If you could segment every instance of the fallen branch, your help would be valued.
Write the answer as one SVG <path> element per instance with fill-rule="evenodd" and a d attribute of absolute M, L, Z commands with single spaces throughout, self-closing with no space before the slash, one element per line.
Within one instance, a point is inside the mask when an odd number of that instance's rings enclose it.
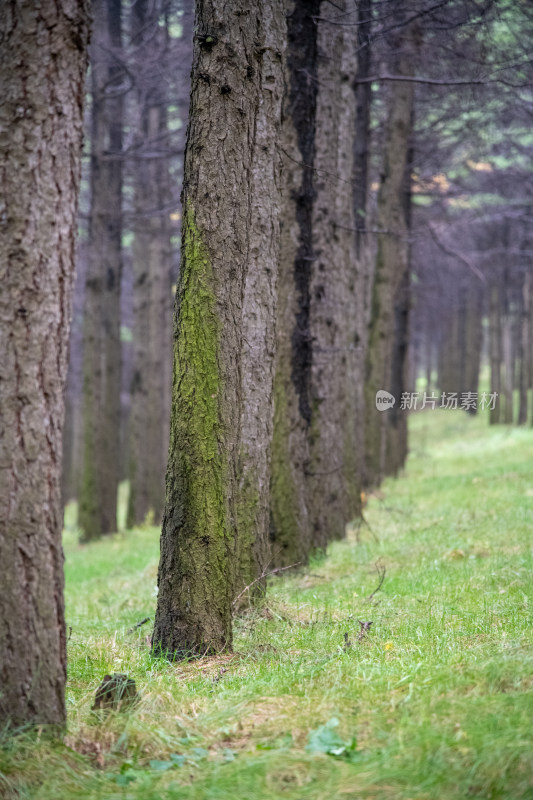
<path fill-rule="evenodd" d="M 299 565 L 302 562 L 297 562 L 287 566 L 274 569 L 267 572 L 265 568 L 259 577 L 258 577 L 244 588 L 237 596 L 233 602 L 233 608 L 235 608 L 237 604 L 243 595 L 253 586 L 257 583 L 265 578 L 270 576 L 287 570 Z"/>
<path fill-rule="evenodd" d="M 379 577 L 379 582 L 377 586 L 374 590 L 366 599 L 369 601 L 373 599 L 373 598 L 381 588 L 383 584 L 385 578 L 386 572 L 386 567 L 379 560 L 375 563 L 375 567 Z"/>
<path fill-rule="evenodd" d="M 148 617 L 145 617 L 147 618 L 144 618 L 129 629 L 127 630 L 127 634 L 130 634 L 142 626 L 152 618 Z"/>

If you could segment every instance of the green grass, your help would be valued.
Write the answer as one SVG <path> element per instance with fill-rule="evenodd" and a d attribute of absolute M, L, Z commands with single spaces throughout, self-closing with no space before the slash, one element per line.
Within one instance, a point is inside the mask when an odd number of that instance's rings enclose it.
<path fill-rule="evenodd" d="M 19 737 L 0 750 L 0 792 L 11 798 L 202 799 L 331 798 L 439 798 L 533 798 L 533 655 L 531 628 L 533 473 L 533 430 L 504 427 L 489 428 L 485 419 L 473 419 L 459 411 L 421 413 L 411 418 L 411 452 L 404 477 L 388 481 L 369 501 L 363 525 L 300 573 L 273 579 L 264 606 L 247 610 L 237 621 L 233 655 L 174 665 L 151 658 L 147 644 L 150 622 L 129 635 L 126 630 L 155 609 L 159 531 L 149 528 L 123 533 L 95 544 L 79 546 L 72 531 L 66 534 L 67 623 L 70 627 L 68 690 L 69 731 L 64 743 L 47 741 L 43 735 Z M 97 719 L 90 710 L 96 688 L 106 671 L 124 672 L 135 678 L 143 700 L 132 712 Z M 386 566 L 385 583 L 370 602 L 366 599 L 377 586 L 376 561 Z M 359 620 L 374 621 L 369 634 L 358 642 Z M 354 645 L 344 651 L 345 632 Z"/>

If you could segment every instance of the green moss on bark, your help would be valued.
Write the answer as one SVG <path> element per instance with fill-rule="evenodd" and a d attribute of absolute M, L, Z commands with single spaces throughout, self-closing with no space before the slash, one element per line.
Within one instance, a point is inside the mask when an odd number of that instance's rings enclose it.
<path fill-rule="evenodd" d="M 226 437 L 221 420 L 221 405 L 224 401 L 219 356 L 221 323 L 218 313 L 211 261 L 195 223 L 194 212 L 190 204 L 186 209 L 183 234 L 184 240 L 179 295 L 180 302 L 174 348 L 173 400 L 165 517 L 163 527 L 159 580 L 160 592 L 154 637 L 154 649 L 176 656 L 219 652 L 231 646 L 231 620 L 232 580 L 229 556 L 234 546 L 234 532 L 229 513 L 228 458 Z"/>
<path fill-rule="evenodd" d="M 193 210 L 189 207 L 186 215 L 184 235 L 184 254 L 177 336 L 175 340 L 174 377 L 174 392 L 173 437 L 190 477 L 189 488 L 190 509 L 197 519 L 204 522 L 211 534 L 224 534 L 226 527 L 222 486 L 225 469 L 219 446 L 222 435 L 219 410 L 221 381 L 218 360 L 218 348 L 220 325 L 217 312 L 211 263 L 195 223 Z"/>

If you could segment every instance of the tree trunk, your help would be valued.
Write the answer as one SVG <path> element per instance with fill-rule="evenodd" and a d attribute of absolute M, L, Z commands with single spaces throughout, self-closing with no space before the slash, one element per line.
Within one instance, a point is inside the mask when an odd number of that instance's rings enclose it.
<path fill-rule="evenodd" d="M 395 299 L 408 266 L 407 222 L 405 216 L 405 174 L 408 161 L 414 98 L 413 83 L 397 81 L 389 90 L 384 161 L 378 199 L 377 224 L 377 249 L 372 298 L 372 310 L 366 359 L 365 403 L 366 422 L 365 483 L 369 486 L 379 483 L 387 471 L 386 458 L 388 411 L 378 411 L 375 403 L 377 390 L 390 391 L 392 376 L 392 347 L 395 328 Z M 401 45 L 396 36 L 391 42 L 393 56 L 393 71 L 400 75 L 411 76 L 414 68 L 414 39 L 416 35 L 412 29 L 410 34 L 403 34 Z M 401 400 L 397 396 L 396 405 Z"/>
<path fill-rule="evenodd" d="M 501 343 L 502 339 L 501 328 L 501 310 L 500 287 L 496 284 L 490 287 L 489 306 L 489 344 L 490 366 L 490 392 L 497 394 L 497 400 L 493 408 L 490 409 L 490 424 L 496 424 L 500 422 L 501 408 Z"/>
<path fill-rule="evenodd" d="M 368 227 L 367 215 L 368 169 L 371 139 L 370 132 L 370 118 L 372 98 L 372 82 L 360 82 L 370 76 L 371 60 L 372 0 L 360 0 L 359 5 L 357 35 L 357 71 L 354 83 L 356 98 L 355 133 L 354 140 L 354 185 L 353 192 L 356 235 L 356 255 L 360 257 L 362 244 L 365 240 L 365 232 Z"/>
<path fill-rule="evenodd" d="M 360 314 L 358 293 L 354 203 L 346 178 L 354 174 L 355 97 L 350 84 L 356 70 L 355 27 L 332 25 L 325 19 L 335 20 L 339 11 L 323 2 L 318 27 L 318 91 L 315 122 L 314 199 L 312 210 L 312 261 L 307 263 L 310 272 L 309 325 L 311 340 L 311 368 L 310 381 L 311 419 L 308 431 L 309 460 L 305 467 L 312 546 L 324 548 L 330 540 L 344 537 L 346 525 L 360 513 L 360 499 L 356 427 L 358 410 L 356 389 L 362 378 L 363 366 L 357 346 Z M 352 0 L 342 3 L 347 19 L 355 19 L 356 6 Z"/>
<path fill-rule="evenodd" d="M 460 392 L 477 394 L 479 386 L 479 376 L 483 338 L 482 321 L 482 296 L 479 283 L 474 284 L 471 277 L 469 285 L 465 292 L 466 296 L 465 321 L 465 336 L 462 351 L 464 356 L 463 383 Z M 470 414 L 475 414 L 477 409 L 473 407 L 467 410 Z"/>
<path fill-rule="evenodd" d="M 264 8 L 261 59 L 258 65 L 261 94 L 256 123 L 255 148 L 251 180 L 252 213 L 248 266 L 243 303 L 242 408 L 239 478 L 238 548 L 240 573 L 236 575 L 235 589 L 238 594 L 266 571 L 271 558 L 269 538 L 269 517 L 271 446 L 273 423 L 273 389 L 276 334 L 275 330 L 280 246 L 281 164 L 279 146 L 283 89 L 283 59 L 286 40 L 286 26 L 283 0 L 273 0 Z M 254 588 L 262 590 L 264 582 L 258 581 Z"/>
<path fill-rule="evenodd" d="M 531 310 L 529 305 L 531 290 L 530 292 L 531 272 L 528 270 L 524 276 L 523 283 L 520 294 L 520 301 L 518 329 L 518 357 L 519 379 L 519 401 L 518 424 L 522 425 L 527 424 L 528 416 L 528 403 L 529 369 L 530 354 L 529 349 L 529 329 Z"/>
<path fill-rule="evenodd" d="M 284 180 L 282 204 L 282 220 L 274 398 L 274 422 L 272 452 L 271 497 L 271 532 L 273 560 L 277 564 L 287 565 L 306 560 L 311 547 L 305 474 L 309 459 L 308 429 L 311 423 L 311 335 L 309 326 L 311 269 L 314 257 L 312 235 L 313 191 L 313 172 L 315 153 L 315 122 L 317 91 L 317 26 L 314 19 L 319 14 L 320 0 L 287 2 L 286 94 L 284 102 L 282 141 Z"/>
<path fill-rule="evenodd" d="M 4 2 L 0 19 L 0 79 L 4 94 L 0 110 L 0 126 L 3 130 L 0 163 L 1 176 L 0 299 L 0 336 L 2 355 L 0 374 L 0 403 L 3 415 L 0 448 L 0 562 L 2 566 L 2 589 L 0 593 L 0 721 L 2 726 L 32 723 L 61 725 L 65 720 L 66 658 L 63 589 L 62 521 L 60 486 L 65 387 L 74 264 L 77 197 L 81 149 L 83 88 L 89 27 L 89 10 L 87 2 L 67 3 L 57 0 L 35 6 L 16 0 Z"/>
<path fill-rule="evenodd" d="M 396 475 L 406 462 L 408 443 L 407 414 L 400 409 L 400 400 L 408 385 L 408 348 L 409 334 L 411 270 L 411 244 L 408 240 L 405 244 L 405 257 L 399 260 L 398 281 L 394 302 L 394 329 L 390 391 L 397 399 L 396 404 L 388 411 L 387 422 L 386 462 L 383 468 L 386 474 Z M 405 166 L 403 188 L 403 208 L 407 236 L 410 236 L 412 225 L 412 204 L 411 187 L 414 158 L 414 149 L 412 139 L 409 135 L 407 160 Z M 413 104 L 410 125 L 410 133 L 414 128 L 414 102 Z"/>
<path fill-rule="evenodd" d="M 174 349 L 174 376 L 170 444 L 159 572 L 159 592 L 152 649 L 171 658 L 218 652 L 231 647 L 231 625 L 235 564 L 239 557 L 236 527 L 240 514 L 238 476 L 242 406 L 241 368 L 243 303 L 257 203 L 252 195 L 255 139 L 264 65 L 264 40 L 263 15 L 271 7 L 259 9 L 253 0 L 233 0 L 223 6 L 216 0 L 201 0 L 197 3 L 191 99 L 185 169 L 182 263 L 178 291 Z M 262 224 L 276 229 L 268 202 Z"/>
<path fill-rule="evenodd" d="M 170 196 L 169 160 L 161 157 L 167 132 L 167 123 L 165 82 L 161 80 L 161 65 L 165 58 L 166 37 L 163 29 L 159 29 L 160 7 L 145 0 L 140 0 L 132 7 L 132 38 L 136 51 L 136 59 L 144 66 L 137 76 L 137 140 L 133 162 L 134 202 L 135 216 L 133 224 L 134 238 L 132 250 L 134 285 L 134 314 L 133 335 L 134 359 L 129 430 L 129 467 L 130 489 L 127 520 L 128 528 L 142 522 L 151 512 L 157 525 L 161 521 L 164 502 L 164 481 L 168 443 L 167 395 L 170 391 L 165 363 L 170 360 L 172 302 L 171 283 L 172 264 L 171 229 L 168 207 Z M 155 150 L 155 157 L 149 154 Z"/>
<path fill-rule="evenodd" d="M 84 440 L 84 464 L 79 511 L 79 522 L 85 542 L 117 529 L 117 492 L 120 473 L 120 400 L 121 378 L 120 301 L 122 224 L 122 181 L 123 69 L 119 60 L 121 41 L 121 0 L 94 0 L 94 23 L 91 50 L 92 97 L 91 143 L 91 203 L 89 225 L 89 248 L 85 295 L 84 341 L 84 387 L 83 410 Z"/>
<path fill-rule="evenodd" d="M 503 318 L 502 335 L 503 367 L 504 371 L 504 395 L 505 399 L 504 412 L 504 423 L 509 424 L 513 424 L 513 398 L 514 376 L 513 319 L 509 309 Z"/>

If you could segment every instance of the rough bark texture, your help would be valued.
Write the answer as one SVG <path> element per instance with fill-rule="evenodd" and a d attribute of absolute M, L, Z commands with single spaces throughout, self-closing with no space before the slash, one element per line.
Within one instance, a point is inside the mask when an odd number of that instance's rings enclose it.
<path fill-rule="evenodd" d="M 159 593 L 152 649 L 170 657 L 217 652 L 231 647 L 231 623 L 235 562 L 238 557 L 236 527 L 238 512 L 238 470 L 242 405 L 241 391 L 242 315 L 254 204 L 253 159 L 263 57 L 261 35 L 261 11 L 253 0 L 233 0 L 223 6 L 215 0 L 200 0 L 197 5 L 189 125 L 185 162 L 184 210 L 182 262 L 178 291 L 174 349 L 174 375 L 169 458 L 159 573 Z"/>
<path fill-rule="evenodd" d="M 378 198 L 377 222 L 378 234 L 368 346 L 366 358 L 365 404 L 366 408 L 365 483 L 369 486 L 379 483 L 386 471 L 388 411 L 378 411 L 375 404 L 376 392 L 381 389 L 390 391 L 392 376 L 393 340 L 395 333 L 395 301 L 408 265 L 408 226 L 405 213 L 405 174 L 409 151 L 413 104 L 413 82 L 397 82 L 390 88 L 386 123 L 386 136 L 382 174 Z M 402 38 L 402 48 L 395 36 L 390 48 L 394 54 L 394 70 L 398 75 L 413 75 L 414 57 L 413 31 L 410 37 Z"/>
<path fill-rule="evenodd" d="M 351 181 L 354 171 L 355 96 L 352 81 L 356 70 L 355 25 L 335 25 L 326 21 L 339 13 L 324 3 L 295 2 L 288 5 L 287 93 L 284 112 L 284 177 L 283 218 L 276 367 L 271 511 L 273 554 L 277 563 L 287 564 L 306 559 L 312 547 L 324 547 L 330 539 L 344 535 L 346 525 L 359 511 L 357 415 L 358 387 L 362 371 L 359 349 L 362 313 L 362 290 L 357 269 L 354 210 Z M 343 14 L 354 23 L 357 5 L 350 0 L 342 4 Z"/>
<path fill-rule="evenodd" d="M 320 11 L 321 20 L 318 26 L 318 89 L 315 132 L 316 151 L 314 165 L 312 228 L 312 261 L 307 263 L 310 271 L 309 295 L 309 327 L 311 342 L 311 372 L 310 379 L 311 421 L 308 429 L 309 460 L 305 468 L 312 544 L 324 548 L 329 540 L 343 537 L 346 525 L 360 512 L 357 460 L 361 455 L 356 448 L 357 397 L 356 388 L 363 374 L 358 343 L 358 324 L 360 319 L 353 197 L 349 179 L 354 173 L 353 141 L 355 124 L 355 98 L 351 84 L 356 68 L 354 25 L 342 26 L 328 24 L 327 19 L 337 20 L 338 10 L 323 2 Z M 356 3 L 349 0 L 341 4 L 347 20 L 356 20 Z"/>
<path fill-rule="evenodd" d="M 84 463 L 79 512 L 79 522 L 85 541 L 116 530 L 117 491 L 120 473 L 120 396 L 121 374 L 120 302 L 122 217 L 121 209 L 122 183 L 123 68 L 119 59 L 121 42 L 121 0 L 95 0 L 93 4 L 94 23 L 91 50 L 92 103 L 91 138 L 91 203 L 89 225 L 89 246 L 85 293 L 83 422 L 84 426 Z"/>
<path fill-rule="evenodd" d="M 356 100 L 355 133 L 354 140 L 354 174 L 353 192 L 356 234 L 356 255 L 360 257 L 363 244 L 365 240 L 365 231 L 368 227 L 367 219 L 368 169 L 370 154 L 370 117 L 372 97 L 372 86 L 370 82 L 361 82 L 361 79 L 366 79 L 370 76 L 371 59 L 372 0 L 360 0 L 357 19 L 357 69 L 354 85 Z"/>
<path fill-rule="evenodd" d="M 310 378 L 311 374 L 311 335 L 309 327 L 311 270 L 313 261 L 312 212 L 314 198 L 313 173 L 315 150 L 315 124 L 317 85 L 317 27 L 314 20 L 320 9 L 320 0 L 288 0 L 286 7 L 287 22 L 286 91 L 283 107 L 282 147 L 283 159 L 283 173 L 282 222 L 274 394 L 274 423 L 272 453 L 271 496 L 271 536 L 273 560 L 277 564 L 292 564 L 306 559 L 311 546 L 305 473 L 309 458 L 308 430 L 311 420 Z"/>
<path fill-rule="evenodd" d="M 0 109 L 0 336 L 2 356 L 0 371 L 0 562 L 2 566 L 2 588 L 0 594 L 0 724 L 44 723 L 61 724 L 65 721 L 64 687 L 66 675 L 60 475 L 64 410 L 63 394 L 66 377 L 82 127 L 82 103 L 89 21 L 88 3 L 63 0 L 27 3 L 17 0 L 4 1 L 0 18 L 0 82 L 4 90 Z"/>
<path fill-rule="evenodd" d="M 271 445 L 273 425 L 273 393 L 277 291 L 280 242 L 281 178 L 280 172 L 281 162 L 279 149 L 283 87 L 283 61 L 286 31 L 283 0 L 273 0 L 263 8 L 261 37 L 263 44 L 259 65 L 260 97 L 256 126 L 252 178 L 251 232 L 248 255 L 248 268 L 243 303 L 242 404 L 239 481 L 238 543 L 240 572 L 236 577 L 235 589 L 237 594 L 266 571 L 271 557 L 269 542 L 269 512 Z M 263 589 L 259 581 L 253 588 Z"/>
<path fill-rule="evenodd" d="M 164 503 L 164 482 L 168 444 L 169 417 L 166 413 L 171 386 L 167 381 L 167 362 L 171 360 L 172 270 L 171 228 L 168 210 L 170 194 L 168 160 L 161 156 L 167 132 L 165 83 L 161 79 L 161 62 L 165 56 L 165 30 L 158 27 L 161 9 L 147 0 L 140 0 L 132 7 L 132 35 L 137 60 L 143 64 L 143 71 L 137 77 L 136 109 L 138 130 L 134 159 L 132 166 L 135 197 L 134 239 L 132 253 L 134 284 L 134 322 L 133 326 L 134 368 L 131 390 L 129 465 L 130 490 L 127 520 L 128 527 L 143 522 L 150 512 L 160 524 Z"/>

